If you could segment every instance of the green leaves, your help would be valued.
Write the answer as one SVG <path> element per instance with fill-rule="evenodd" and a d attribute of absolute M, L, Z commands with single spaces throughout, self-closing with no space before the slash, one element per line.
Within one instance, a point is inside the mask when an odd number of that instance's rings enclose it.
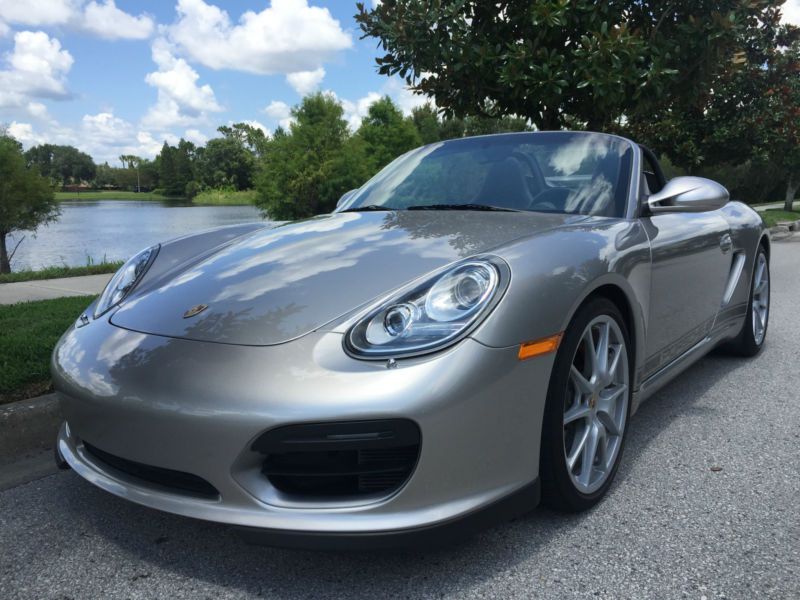
<path fill-rule="evenodd" d="M 363 160 L 349 160 L 354 157 L 344 151 L 350 137 L 341 105 L 331 96 L 319 93 L 304 98 L 301 104 L 292 110 L 293 121 L 288 132 L 274 135 L 266 145 L 256 180 L 257 199 L 256 204 L 271 218 L 277 220 L 297 219 L 327 212 L 333 209 L 340 195 L 355 186 L 353 180 L 364 175 Z M 348 147 L 354 155 L 362 151 L 358 148 Z"/>
<path fill-rule="evenodd" d="M 412 88 L 431 97 L 438 107 L 459 116 L 483 114 L 483 106 L 492 105 L 495 114 L 511 114 L 529 118 L 540 128 L 560 127 L 581 122 L 592 128 L 606 128 L 621 118 L 651 113 L 654 106 L 669 104 L 677 97 L 690 104 L 705 93 L 716 69 L 729 62 L 730 53 L 746 23 L 768 18 L 780 0 L 624 0 L 600 3 L 588 0 L 508 0 L 498 3 L 457 0 L 393 0 L 369 9 L 361 4 L 356 19 L 365 35 L 375 37 L 386 52 L 377 62 L 380 74 L 401 74 Z M 438 77 L 422 83 L 413 74 L 435 72 Z"/>
<path fill-rule="evenodd" d="M 37 167 L 27 167 L 19 144 L 12 138 L 2 135 L 0 139 L 0 273 L 10 273 L 9 253 L 13 253 L 13 248 L 9 251 L 6 245 L 6 235 L 16 231 L 33 230 L 56 220 L 60 212 L 48 179 L 40 175 Z"/>

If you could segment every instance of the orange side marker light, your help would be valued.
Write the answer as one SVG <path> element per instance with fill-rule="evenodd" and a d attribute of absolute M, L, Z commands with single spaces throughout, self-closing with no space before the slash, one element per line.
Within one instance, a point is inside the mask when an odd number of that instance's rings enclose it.
<path fill-rule="evenodd" d="M 521 344 L 519 349 L 518 356 L 518 360 L 525 360 L 556 351 L 563 336 L 563 332 L 552 336 Z"/>

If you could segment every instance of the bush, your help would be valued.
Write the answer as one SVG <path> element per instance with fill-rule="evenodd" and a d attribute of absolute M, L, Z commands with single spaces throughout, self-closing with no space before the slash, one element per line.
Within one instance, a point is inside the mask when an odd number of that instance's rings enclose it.
<path fill-rule="evenodd" d="M 198 193 L 202 192 L 202 187 L 197 181 L 191 181 L 186 184 L 184 192 L 186 198 L 190 200 L 196 197 Z"/>

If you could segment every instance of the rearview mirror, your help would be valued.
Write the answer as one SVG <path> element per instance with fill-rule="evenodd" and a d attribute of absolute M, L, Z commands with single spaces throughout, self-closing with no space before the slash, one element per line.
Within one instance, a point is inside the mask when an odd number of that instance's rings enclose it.
<path fill-rule="evenodd" d="M 669 181 L 662 190 L 649 196 L 647 200 L 647 204 L 651 214 L 656 214 L 678 212 L 703 212 L 716 210 L 721 208 L 727 204 L 730 198 L 728 190 L 718 183 L 705 178 L 689 176 L 675 178 Z"/>
<path fill-rule="evenodd" d="M 336 210 L 343 206 L 346 202 L 348 200 L 359 190 L 357 189 L 352 189 L 341 196 L 337 203 Z"/>

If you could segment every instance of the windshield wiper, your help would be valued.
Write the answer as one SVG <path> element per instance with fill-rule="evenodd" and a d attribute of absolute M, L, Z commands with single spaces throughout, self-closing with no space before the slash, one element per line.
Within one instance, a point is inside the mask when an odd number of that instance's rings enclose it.
<path fill-rule="evenodd" d="M 515 209 L 490 205 L 478 204 L 435 204 L 431 205 L 419 205 L 407 207 L 407 210 L 443 210 L 486 211 L 519 212 L 522 212 L 516 209 Z"/>
<path fill-rule="evenodd" d="M 390 207 L 379 205 L 371 204 L 373 205 L 368 205 L 349 208 L 339 212 L 360 212 L 383 211 L 393 211 L 398 209 Z"/>

